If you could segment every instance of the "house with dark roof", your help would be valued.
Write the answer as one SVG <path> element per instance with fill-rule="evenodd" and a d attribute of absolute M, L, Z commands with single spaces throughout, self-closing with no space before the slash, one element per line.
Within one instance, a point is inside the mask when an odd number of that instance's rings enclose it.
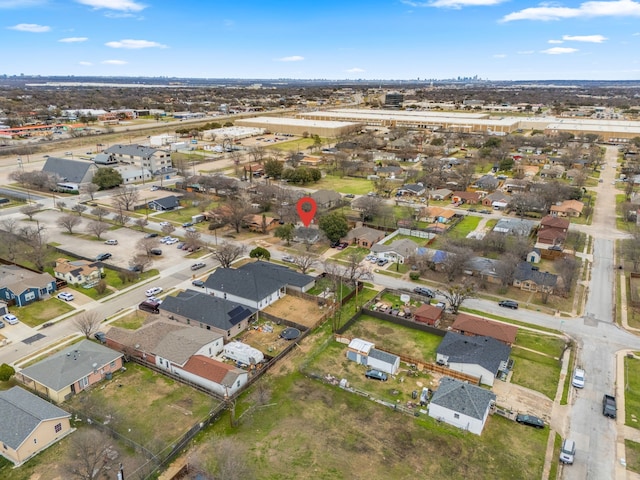
<path fill-rule="evenodd" d="M 37 272 L 14 265 L 0 265 L 0 299 L 6 301 L 9 305 L 14 304 L 18 306 L 24 306 L 36 301 L 47 298 L 56 290 L 56 281 L 49 273 L 43 272 Z"/>
<path fill-rule="evenodd" d="M 393 263 L 397 263 L 404 264 L 408 259 L 410 257 L 415 255 L 418 248 L 418 244 L 410 239 L 404 238 L 398 240 L 394 240 L 391 244 L 387 245 L 377 243 L 371 247 L 371 252 L 376 254 L 377 257 L 386 259 Z"/>
<path fill-rule="evenodd" d="M 514 280 L 513 285 L 518 288 L 525 291 L 536 292 L 553 293 L 556 288 L 558 281 L 558 275 L 547 272 L 542 272 L 529 262 L 522 262 L 518 264 L 514 273 Z"/>
<path fill-rule="evenodd" d="M 527 237 L 531 235 L 535 227 L 535 223 L 529 220 L 516 218 L 500 218 L 492 230 L 495 232 L 515 236 Z"/>
<path fill-rule="evenodd" d="M 436 352 L 436 363 L 447 366 L 453 370 L 480 378 L 481 384 L 492 386 L 498 372 L 505 370 L 512 348 L 493 338 L 485 336 L 478 336 L 472 337 L 449 331 L 445 335 Z"/>
<path fill-rule="evenodd" d="M 214 296 L 191 290 L 186 290 L 175 296 L 167 296 L 159 307 L 160 317 L 166 319 L 186 325 L 196 326 L 200 329 L 207 330 L 220 334 L 226 339 L 232 338 L 246 329 L 255 318 L 256 309 L 246 305 L 231 298 L 227 298 L 223 295 Z"/>
<path fill-rule="evenodd" d="M 464 272 L 465 274 L 480 278 L 490 283 L 497 284 L 503 283 L 499 273 L 501 260 L 478 256 L 474 256 L 467 260 L 464 265 Z"/>
<path fill-rule="evenodd" d="M 13 463 L 16 467 L 22 465 L 31 458 L 74 431 L 70 424 L 71 414 L 20 387 L 16 386 L 4 391 L 0 391 L 0 442 L 2 446 L 0 454 Z"/>
<path fill-rule="evenodd" d="M 92 262 L 85 260 L 71 260 L 64 258 L 58 258 L 54 267 L 54 277 L 75 285 L 89 283 L 100 280 L 103 272 L 103 267 L 101 262 Z"/>
<path fill-rule="evenodd" d="M 177 209 L 180 205 L 180 199 L 174 195 L 168 196 L 152 200 L 148 202 L 148 208 L 157 211 L 167 211 Z"/>
<path fill-rule="evenodd" d="M 223 298 L 259 310 L 267 307 L 285 295 L 288 289 L 294 289 L 298 291 L 305 292 L 315 285 L 315 277 L 296 272 L 286 267 L 263 261 L 248 263 L 237 269 L 219 268 L 210 275 L 205 281 L 205 292 L 219 298 Z"/>
<path fill-rule="evenodd" d="M 318 242 L 322 236 L 322 232 L 316 227 L 308 226 L 310 227 L 300 226 L 295 226 L 293 240 L 295 242 L 306 244 L 314 244 Z"/>
<path fill-rule="evenodd" d="M 385 232 L 383 231 L 364 226 L 360 226 L 350 230 L 344 238 L 345 241 L 351 244 L 354 244 L 362 248 L 370 248 L 385 237 Z"/>
<path fill-rule="evenodd" d="M 73 184 L 79 186 L 91 183 L 93 177 L 98 170 L 98 168 L 93 162 L 84 160 L 76 160 L 54 157 L 48 157 L 42 169 L 42 171 L 54 176 L 57 180 L 57 183 Z"/>
<path fill-rule="evenodd" d="M 123 367 L 123 354 L 93 341 L 85 339 L 78 343 L 57 352 L 35 363 L 16 373 L 16 379 L 26 386 L 40 395 L 57 403 L 63 402 L 72 396 L 112 375 Z"/>
<path fill-rule="evenodd" d="M 482 190 L 493 191 L 497 188 L 499 184 L 499 180 L 493 175 L 485 174 L 474 182 L 475 187 Z"/>
<path fill-rule="evenodd" d="M 486 207 L 502 210 L 506 208 L 511 200 L 511 196 L 507 193 L 500 191 L 495 191 L 490 194 L 486 196 L 482 199 L 482 205 Z"/>
<path fill-rule="evenodd" d="M 247 371 L 232 365 L 201 355 L 195 355 L 190 358 L 183 368 L 176 368 L 176 373 L 187 380 L 201 386 L 206 389 L 222 397 L 228 397 L 233 395 L 239 391 L 248 381 L 248 375 Z"/>
<path fill-rule="evenodd" d="M 337 192 L 333 190 L 321 189 L 323 190 L 317 190 L 310 195 L 315 201 L 318 209 L 323 209 L 327 210 L 338 207 L 342 205 L 342 196 Z"/>
<path fill-rule="evenodd" d="M 119 163 L 125 163 L 134 164 L 145 170 L 152 172 L 153 174 L 170 171 L 172 170 L 171 156 L 170 152 L 163 150 L 136 144 L 118 144 L 105 149 L 103 153 L 113 156 Z"/>
<path fill-rule="evenodd" d="M 480 203 L 482 198 L 481 194 L 477 192 L 458 191 L 454 191 L 452 194 L 451 199 L 453 203 L 462 204 L 476 205 Z"/>
<path fill-rule="evenodd" d="M 397 189 L 396 195 L 399 196 L 407 195 L 414 196 L 420 196 L 424 194 L 426 190 L 423 184 L 404 184 L 403 186 Z"/>
<path fill-rule="evenodd" d="M 389 166 L 383 166 L 375 168 L 376 175 L 380 177 L 395 178 L 402 175 L 404 171 L 401 167 L 393 165 Z"/>
<path fill-rule="evenodd" d="M 433 418 L 478 435 L 481 434 L 491 410 L 496 400 L 496 395 L 490 391 L 480 387 L 448 377 L 443 377 L 440 381 L 438 388 L 433 395 L 428 407 L 429 416 Z"/>
<path fill-rule="evenodd" d="M 517 327 L 512 325 L 482 318 L 461 312 L 457 314 L 454 322 L 450 328 L 454 332 L 469 336 L 485 336 L 493 338 L 511 347 L 515 342 L 518 331 Z"/>
<path fill-rule="evenodd" d="M 541 219 L 537 235 L 537 242 L 549 245 L 562 245 L 566 238 L 570 224 L 570 220 L 566 218 L 551 215 L 547 215 Z"/>

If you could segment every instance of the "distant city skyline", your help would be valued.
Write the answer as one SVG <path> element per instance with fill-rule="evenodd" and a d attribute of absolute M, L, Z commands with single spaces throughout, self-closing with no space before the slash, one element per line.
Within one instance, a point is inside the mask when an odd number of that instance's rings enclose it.
<path fill-rule="evenodd" d="M 4 48 L 0 74 L 56 76 L 120 76 L 137 77 L 373 80 L 453 79 L 463 77 L 501 81 L 536 80 L 640 80 L 640 1 L 626 0 L 548 3 L 494 0 L 381 0 L 341 2 L 330 0 L 317 4 L 254 1 L 232 2 L 105 0 L 0 0 L 0 40 Z"/>

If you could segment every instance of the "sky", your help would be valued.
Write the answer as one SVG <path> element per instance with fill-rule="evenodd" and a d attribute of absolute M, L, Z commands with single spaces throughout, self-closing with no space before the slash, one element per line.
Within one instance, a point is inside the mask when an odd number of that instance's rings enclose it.
<path fill-rule="evenodd" d="M 320 2 L 275 0 L 0 0 L 0 74 L 204 78 L 370 80 L 442 79 L 477 76 L 489 80 L 640 80 L 640 0 L 582 1 L 460 0 L 324 0 Z"/>

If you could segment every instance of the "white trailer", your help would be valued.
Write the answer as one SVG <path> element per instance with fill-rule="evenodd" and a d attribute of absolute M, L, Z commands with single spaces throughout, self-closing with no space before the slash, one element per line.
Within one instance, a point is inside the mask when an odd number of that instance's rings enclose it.
<path fill-rule="evenodd" d="M 223 353 L 222 353 L 225 358 L 247 365 L 251 365 L 259 363 L 264 360 L 264 356 L 262 352 L 244 343 L 235 341 L 236 342 L 231 342 L 224 346 Z"/>

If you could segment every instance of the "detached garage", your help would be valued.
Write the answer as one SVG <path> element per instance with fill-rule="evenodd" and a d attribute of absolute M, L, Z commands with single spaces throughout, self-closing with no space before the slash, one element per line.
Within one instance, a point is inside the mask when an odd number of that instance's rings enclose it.
<path fill-rule="evenodd" d="M 377 370 L 393 375 L 397 373 L 400 363 L 400 358 L 396 355 L 380 350 L 374 348 L 375 344 L 355 337 L 349 344 L 347 352 L 347 359 Z"/>

